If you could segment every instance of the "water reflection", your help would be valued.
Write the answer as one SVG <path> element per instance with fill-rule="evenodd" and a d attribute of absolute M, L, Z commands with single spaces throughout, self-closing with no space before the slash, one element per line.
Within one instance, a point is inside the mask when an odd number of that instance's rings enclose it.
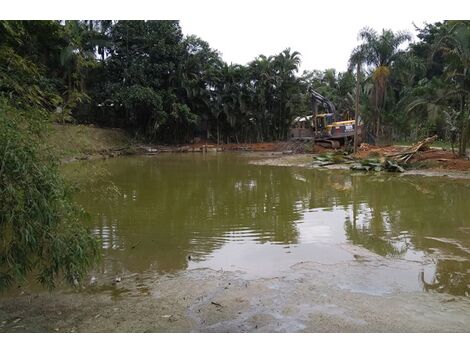
<path fill-rule="evenodd" d="M 436 290 L 464 296 L 469 290 L 470 276 L 470 182 L 463 180 L 448 180 L 441 178 L 399 177 L 395 175 L 382 175 L 374 176 L 336 171 L 321 171 L 276 167 L 248 165 L 246 158 L 230 154 L 209 156 L 197 155 L 164 155 L 156 157 L 142 157 L 122 158 L 100 162 L 109 172 L 110 178 L 119 189 L 119 198 L 112 200 L 105 196 L 97 198 L 86 192 L 79 195 L 79 200 L 92 215 L 93 227 L 102 240 L 105 254 L 102 271 L 115 272 L 124 271 L 135 272 L 154 271 L 167 273 L 185 269 L 196 264 L 216 267 L 220 265 L 250 271 L 263 266 L 268 270 L 285 263 L 320 258 L 326 255 L 332 260 L 347 260 L 343 253 L 335 252 L 334 246 L 321 246 L 349 242 L 386 257 L 419 261 L 435 261 L 436 272 L 432 276 L 416 273 L 417 281 L 425 290 Z M 95 190 L 108 185 L 104 183 L 92 186 Z"/>

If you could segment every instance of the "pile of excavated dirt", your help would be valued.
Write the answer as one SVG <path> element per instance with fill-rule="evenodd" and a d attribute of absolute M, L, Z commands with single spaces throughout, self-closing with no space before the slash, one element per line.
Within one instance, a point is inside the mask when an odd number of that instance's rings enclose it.
<path fill-rule="evenodd" d="M 423 151 L 419 151 L 410 159 L 410 163 L 418 163 L 430 169 L 440 169 L 462 171 L 470 171 L 470 160 L 463 158 L 459 158 L 450 151 L 446 151 L 439 148 L 431 148 Z M 403 152 L 407 149 L 407 147 L 399 146 L 377 146 L 364 143 L 359 148 L 356 158 L 365 159 L 373 157 L 385 157 Z"/>
<path fill-rule="evenodd" d="M 395 146 L 381 146 L 371 145 L 366 143 L 362 143 L 358 149 L 358 152 L 356 153 L 356 157 L 361 159 L 365 159 L 371 157 L 378 157 L 387 156 L 393 154 L 399 153 L 405 150 L 407 147 Z"/>
<path fill-rule="evenodd" d="M 412 162 L 426 162 L 429 166 L 433 168 L 437 168 L 449 170 L 464 171 L 470 171 L 470 160 L 461 158 L 457 158 L 453 153 L 449 151 L 445 151 L 437 149 L 432 149 L 418 153 L 412 158 Z"/>

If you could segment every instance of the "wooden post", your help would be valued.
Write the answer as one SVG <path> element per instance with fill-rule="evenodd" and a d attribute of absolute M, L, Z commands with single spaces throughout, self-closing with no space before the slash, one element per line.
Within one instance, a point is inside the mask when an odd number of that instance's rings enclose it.
<path fill-rule="evenodd" d="M 356 90 L 355 99 L 355 115 L 354 136 L 354 154 L 358 153 L 357 152 L 357 148 L 358 130 L 359 110 L 359 97 L 360 81 L 359 83 L 360 77 L 360 63 L 358 63 L 357 66 Z"/>

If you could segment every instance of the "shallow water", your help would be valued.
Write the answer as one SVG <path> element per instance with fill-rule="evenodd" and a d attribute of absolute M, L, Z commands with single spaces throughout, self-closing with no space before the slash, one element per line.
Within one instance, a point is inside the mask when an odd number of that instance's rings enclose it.
<path fill-rule="evenodd" d="M 224 153 L 220 154 L 170 154 L 148 157 L 127 157 L 69 165 L 67 172 L 82 180 L 84 186 L 76 198 L 91 216 L 91 226 L 102 242 L 105 258 L 93 275 L 106 278 L 133 273 L 168 274 L 196 268 L 236 271 L 250 278 L 283 276 L 294 263 L 315 262 L 325 265 L 343 265 L 348 262 L 356 265 L 357 276 L 337 283 L 343 288 L 372 293 L 386 293 L 390 287 L 400 291 L 436 291 L 459 295 L 470 295 L 470 181 L 434 177 L 404 176 L 392 174 L 368 175 L 335 170 L 316 170 L 286 167 L 251 165 L 248 157 L 239 154 Z M 360 277 L 361 265 L 370 262 L 370 254 L 384 259 L 383 268 L 377 277 Z M 101 175 L 100 181 L 92 174 L 98 169 Z"/>

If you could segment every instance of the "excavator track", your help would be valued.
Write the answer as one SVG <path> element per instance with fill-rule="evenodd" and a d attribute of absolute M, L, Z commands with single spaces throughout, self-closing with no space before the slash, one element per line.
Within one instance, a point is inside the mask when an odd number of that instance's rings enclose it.
<path fill-rule="evenodd" d="M 338 149 L 341 147 L 340 142 L 336 140 L 318 140 L 320 141 L 315 141 L 315 144 L 321 146 L 325 148 Z"/>

